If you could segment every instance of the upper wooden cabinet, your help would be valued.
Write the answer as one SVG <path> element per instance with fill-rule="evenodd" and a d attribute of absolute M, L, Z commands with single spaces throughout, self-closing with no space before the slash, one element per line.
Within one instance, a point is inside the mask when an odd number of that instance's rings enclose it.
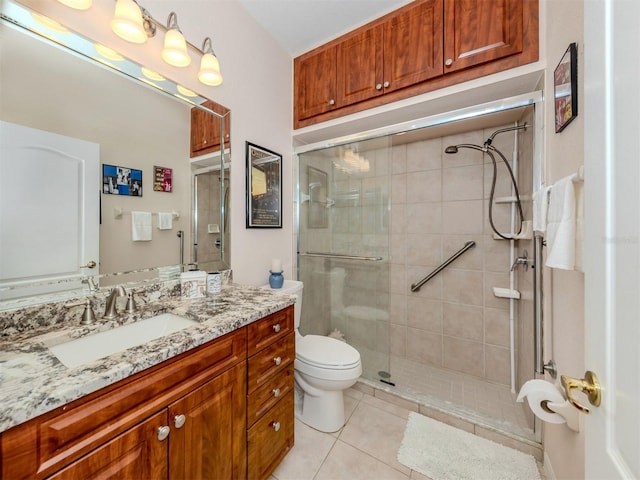
<path fill-rule="evenodd" d="M 194 157 L 220 150 L 221 123 L 219 118 L 200 108 L 194 107 L 191 110 L 191 138 L 190 157 Z M 224 127 L 225 147 L 229 147 L 230 143 L 230 114 L 226 108 L 212 101 L 204 101 L 203 106 L 219 114 L 224 115 Z"/>
<path fill-rule="evenodd" d="M 538 0 L 417 0 L 385 16 L 300 56 L 294 60 L 294 129 L 377 106 L 538 60 Z"/>
<path fill-rule="evenodd" d="M 523 0 L 444 0 L 444 16 L 446 20 L 444 26 L 445 50 L 445 73 L 470 67 L 522 52 L 523 46 Z"/>

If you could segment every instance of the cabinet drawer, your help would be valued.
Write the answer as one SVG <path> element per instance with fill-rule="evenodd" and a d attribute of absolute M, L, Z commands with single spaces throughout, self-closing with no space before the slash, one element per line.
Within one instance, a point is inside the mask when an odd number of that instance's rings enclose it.
<path fill-rule="evenodd" d="M 247 422 L 249 426 L 251 425 L 261 417 L 280 400 L 294 390 L 294 366 L 291 362 L 286 369 L 258 388 L 248 397 L 247 412 Z"/>
<path fill-rule="evenodd" d="M 292 305 L 285 309 L 274 313 L 265 318 L 248 325 L 248 356 L 253 355 L 265 347 L 286 336 L 293 331 L 294 313 Z"/>
<path fill-rule="evenodd" d="M 293 333 L 271 345 L 249 359 L 248 364 L 248 392 L 252 394 L 255 390 L 271 380 L 274 376 L 286 369 L 289 364 L 293 363 L 295 356 L 295 337 Z"/>
<path fill-rule="evenodd" d="M 249 430 L 247 435 L 248 449 L 248 479 L 267 479 L 272 472 L 292 447 L 294 443 L 294 399 L 292 390 L 270 410 Z"/>

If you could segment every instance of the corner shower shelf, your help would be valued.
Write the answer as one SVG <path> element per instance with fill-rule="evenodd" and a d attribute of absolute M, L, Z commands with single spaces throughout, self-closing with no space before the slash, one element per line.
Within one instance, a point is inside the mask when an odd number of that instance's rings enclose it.
<path fill-rule="evenodd" d="M 533 239 L 533 234 L 532 221 L 524 221 L 523 223 L 521 232 L 517 235 L 513 236 L 513 240 L 528 239 Z M 494 233 L 493 238 L 496 240 L 506 240 Z M 510 240 L 511 238 L 505 239 Z"/>
<path fill-rule="evenodd" d="M 493 287 L 493 290 L 494 296 L 501 298 L 520 299 L 520 293 L 518 290 L 505 288 L 495 287 Z"/>

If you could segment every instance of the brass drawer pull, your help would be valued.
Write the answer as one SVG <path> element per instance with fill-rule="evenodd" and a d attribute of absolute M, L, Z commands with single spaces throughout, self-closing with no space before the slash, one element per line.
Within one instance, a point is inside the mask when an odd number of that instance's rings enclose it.
<path fill-rule="evenodd" d="M 281 327 L 279 323 L 272 326 L 273 330 L 275 333 L 279 333 L 281 331 Z"/>
<path fill-rule="evenodd" d="M 170 427 L 168 426 L 163 426 L 158 428 L 157 436 L 158 440 L 162 441 L 166 439 L 169 435 L 170 431 Z"/>
<path fill-rule="evenodd" d="M 186 419 L 185 415 L 181 414 L 174 417 L 174 424 L 176 428 L 180 428 L 185 424 L 186 420 Z"/>
<path fill-rule="evenodd" d="M 279 397 L 281 392 L 279 388 L 276 388 L 272 390 L 273 396 L 275 397 Z"/>
<path fill-rule="evenodd" d="M 273 361 L 277 367 L 278 366 L 281 364 L 282 360 L 280 356 L 273 358 Z"/>
<path fill-rule="evenodd" d="M 274 421 L 271 424 L 272 428 L 277 432 L 279 431 L 281 426 L 280 422 Z"/>

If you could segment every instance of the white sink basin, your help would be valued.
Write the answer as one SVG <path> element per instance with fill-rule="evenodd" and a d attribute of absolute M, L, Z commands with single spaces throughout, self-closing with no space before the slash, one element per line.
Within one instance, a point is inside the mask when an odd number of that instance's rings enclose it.
<path fill-rule="evenodd" d="M 127 349 L 144 344 L 150 341 L 198 324 L 199 323 L 170 313 L 165 313 L 160 315 L 116 328 L 48 347 L 49 349 L 67 368 L 73 368 Z"/>

